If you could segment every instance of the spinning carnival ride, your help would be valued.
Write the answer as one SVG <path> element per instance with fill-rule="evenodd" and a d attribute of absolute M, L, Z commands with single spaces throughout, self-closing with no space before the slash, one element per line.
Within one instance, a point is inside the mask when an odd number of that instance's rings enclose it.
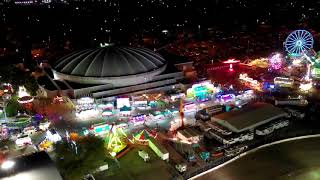
<path fill-rule="evenodd" d="M 304 79 L 305 80 L 309 81 L 310 75 L 314 78 L 320 78 L 320 56 L 319 51 L 317 54 L 313 49 L 314 40 L 311 33 L 305 30 L 295 30 L 288 36 L 284 44 L 286 51 L 287 51 L 289 56 L 292 61 L 292 65 L 296 66 L 300 66 L 304 64 L 308 65 L 307 66 L 307 71 L 306 75 Z"/>
<path fill-rule="evenodd" d="M 312 36 L 311 33 L 305 30 L 296 30 L 289 34 L 284 44 L 286 50 L 290 55 L 295 56 L 299 56 L 303 55 L 303 53 L 313 48 L 314 41 Z"/>

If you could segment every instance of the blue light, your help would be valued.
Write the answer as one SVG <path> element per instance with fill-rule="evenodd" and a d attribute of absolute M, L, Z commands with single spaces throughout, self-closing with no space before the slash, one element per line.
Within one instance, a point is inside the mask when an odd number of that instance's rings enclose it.
<path fill-rule="evenodd" d="M 288 36 L 284 44 L 286 51 L 292 55 L 296 56 L 300 56 L 305 52 L 313 48 L 314 41 L 313 37 L 310 32 L 309 32 L 305 30 L 295 30 Z"/>

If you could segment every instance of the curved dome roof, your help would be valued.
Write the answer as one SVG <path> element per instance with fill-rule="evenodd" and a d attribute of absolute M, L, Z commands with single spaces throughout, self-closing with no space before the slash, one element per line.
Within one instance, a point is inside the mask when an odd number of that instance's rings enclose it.
<path fill-rule="evenodd" d="M 74 52 L 60 59 L 54 64 L 53 69 L 58 72 L 65 74 L 77 76 L 92 77 L 114 77 L 134 75 L 144 73 L 158 69 L 166 65 L 166 61 L 158 54 L 148 49 L 142 48 L 123 47 L 111 46 L 102 47 Z"/>

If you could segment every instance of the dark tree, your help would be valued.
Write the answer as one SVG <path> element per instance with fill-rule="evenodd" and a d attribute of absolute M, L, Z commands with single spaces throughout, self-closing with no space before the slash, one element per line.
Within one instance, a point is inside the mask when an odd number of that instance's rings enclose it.
<path fill-rule="evenodd" d="M 31 95 L 34 96 L 36 95 L 36 92 L 39 88 L 38 84 L 36 80 L 33 76 L 31 76 L 30 72 L 26 72 L 16 67 L 11 65 L 12 66 L 5 66 L 0 68 L 0 81 L 2 82 L 6 82 L 12 84 L 13 88 L 17 91 L 19 86 L 24 86 Z"/>
<path fill-rule="evenodd" d="M 59 143 L 55 145 L 56 153 L 56 160 L 57 166 L 61 173 L 64 178 L 68 180 L 81 179 L 85 175 L 93 172 L 99 167 L 104 164 L 107 156 L 105 147 L 104 146 L 104 142 L 101 138 L 94 136 L 85 136 L 87 137 L 82 137 L 76 140 L 77 151 L 74 144 L 70 142 L 71 143 L 65 142 Z"/>

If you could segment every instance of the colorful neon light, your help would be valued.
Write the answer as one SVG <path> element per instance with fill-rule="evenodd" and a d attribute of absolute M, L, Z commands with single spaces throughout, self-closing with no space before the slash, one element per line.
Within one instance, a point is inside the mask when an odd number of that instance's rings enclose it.
<path fill-rule="evenodd" d="M 120 128 L 118 128 L 113 131 L 109 132 L 108 136 L 106 138 L 107 148 L 112 154 L 116 154 L 123 150 L 127 145 L 123 140 L 123 138 L 127 137 L 123 130 Z"/>
<path fill-rule="evenodd" d="M 312 90 L 310 89 L 314 86 L 312 86 L 312 82 L 311 82 L 304 84 L 305 83 L 301 83 L 299 87 L 301 91 L 307 91 Z"/>
<path fill-rule="evenodd" d="M 270 65 L 272 69 L 277 70 L 281 69 L 282 65 L 282 59 L 281 54 L 277 53 L 278 54 L 273 55 L 269 60 Z"/>
<path fill-rule="evenodd" d="M 229 64 L 229 71 L 234 71 L 233 66 L 233 64 L 241 62 L 239 60 L 231 59 L 226 60 L 228 61 L 223 61 L 224 64 Z"/>
<path fill-rule="evenodd" d="M 274 80 L 274 84 L 281 86 L 292 86 L 294 82 L 294 80 L 289 78 L 281 77 L 275 77 Z"/>
<path fill-rule="evenodd" d="M 220 99 L 225 102 L 228 102 L 236 100 L 235 99 L 235 95 L 233 94 L 225 94 L 227 95 L 222 95 Z"/>
<path fill-rule="evenodd" d="M 239 79 L 245 81 L 245 82 L 249 82 L 251 86 L 255 86 L 256 87 L 260 86 L 260 83 L 256 80 L 253 79 L 247 76 L 249 75 L 245 74 L 240 74 L 239 77 Z"/>

